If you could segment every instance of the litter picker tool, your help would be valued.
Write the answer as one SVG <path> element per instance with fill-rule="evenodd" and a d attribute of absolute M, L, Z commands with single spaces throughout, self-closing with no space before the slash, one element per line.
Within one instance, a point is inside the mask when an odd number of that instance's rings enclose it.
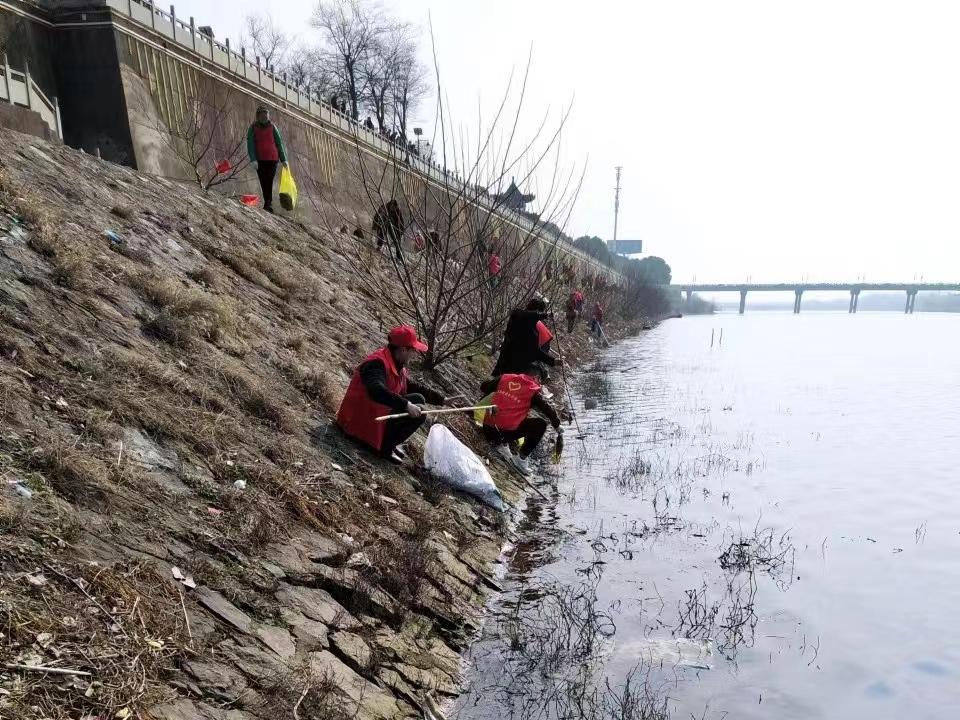
<path fill-rule="evenodd" d="M 495 414 L 496 410 L 496 405 L 482 405 L 476 406 L 457 408 L 452 408 L 432 410 L 426 410 L 422 411 L 421 415 L 435 415 L 448 414 L 462 412 L 468 412 L 480 410 L 492 410 Z M 382 422 L 387 420 L 407 417 L 411 417 L 408 412 L 399 413 L 381 416 L 374 418 L 378 422 Z"/>

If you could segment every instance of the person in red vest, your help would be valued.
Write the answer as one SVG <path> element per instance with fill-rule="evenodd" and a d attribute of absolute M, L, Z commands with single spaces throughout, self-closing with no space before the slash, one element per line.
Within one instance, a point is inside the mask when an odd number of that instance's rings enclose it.
<path fill-rule="evenodd" d="M 488 266 L 490 277 L 493 278 L 498 275 L 499 275 L 502 269 L 502 264 L 499 256 L 496 252 L 495 248 L 491 248 L 489 252 Z"/>
<path fill-rule="evenodd" d="M 278 129 L 271 121 L 269 109 L 265 106 L 260 106 L 257 110 L 255 122 L 250 126 L 247 136 L 247 145 L 249 160 L 256 168 L 261 187 L 265 210 L 272 213 L 273 186 L 278 163 L 287 166 L 287 157 L 282 138 Z"/>
<path fill-rule="evenodd" d="M 337 423 L 347 435 L 364 443 L 395 463 L 401 463 L 406 454 L 402 445 L 424 422 L 421 405 L 428 403 L 441 406 L 447 402 L 443 395 L 410 379 L 407 366 L 417 352 L 427 352 L 428 346 L 417 338 L 415 330 L 411 326 L 404 325 L 393 328 L 388 335 L 388 344 L 368 356 L 355 371 L 337 414 Z M 406 412 L 408 416 L 381 422 L 374 420 L 379 416 Z"/>
<path fill-rule="evenodd" d="M 594 306 L 590 326 L 591 331 L 595 334 L 598 339 L 602 339 L 603 335 L 602 325 L 604 316 L 603 309 L 599 301 L 597 301 Z"/>
<path fill-rule="evenodd" d="M 496 412 L 485 412 L 483 420 L 483 432 L 490 442 L 494 444 L 494 451 L 517 468 L 522 474 L 527 475 L 531 472 L 529 458 L 542 440 L 547 428 L 547 420 L 540 417 L 529 417 L 530 411 L 535 409 L 544 414 L 558 434 L 563 434 L 560 418 L 555 410 L 541 395 L 544 370 L 541 366 L 534 364 L 525 373 L 509 373 L 497 376 L 481 384 L 481 391 L 490 397 L 480 403 L 496 405 Z M 523 443 L 518 455 L 513 455 L 509 444 L 522 439 Z"/>
<path fill-rule="evenodd" d="M 542 353 L 550 354 L 550 347 L 553 337 L 553 333 L 542 320 L 538 320 L 536 324 L 537 340 L 539 348 Z"/>

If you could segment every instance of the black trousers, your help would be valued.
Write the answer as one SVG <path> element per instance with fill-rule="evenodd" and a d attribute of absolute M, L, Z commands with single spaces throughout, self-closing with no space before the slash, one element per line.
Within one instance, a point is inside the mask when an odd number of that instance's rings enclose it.
<path fill-rule="evenodd" d="M 575 321 L 576 323 L 577 315 L 575 314 L 571 315 L 569 314 L 566 316 L 568 328 L 568 334 L 573 332 Z"/>
<path fill-rule="evenodd" d="M 485 425 L 483 427 L 483 431 L 488 440 L 495 444 L 511 443 L 523 438 L 524 442 L 519 454 L 524 458 L 528 457 L 533 453 L 545 434 L 548 424 L 544 418 L 527 416 L 516 429 L 511 431 L 501 430 Z"/>
<path fill-rule="evenodd" d="M 407 416 L 386 421 L 386 426 L 380 454 L 388 458 L 397 446 L 401 444 L 414 434 L 425 421 L 425 415 L 417 418 Z M 425 398 L 419 394 L 408 394 L 403 396 L 410 402 L 416 405 L 421 405 L 425 404 Z"/>
<path fill-rule="evenodd" d="M 263 200 L 265 209 L 272 209 L 273 191 L 273 186 L 279 161 L 258 161 L 257 166 L 257 174 L 260 182 Z"/>

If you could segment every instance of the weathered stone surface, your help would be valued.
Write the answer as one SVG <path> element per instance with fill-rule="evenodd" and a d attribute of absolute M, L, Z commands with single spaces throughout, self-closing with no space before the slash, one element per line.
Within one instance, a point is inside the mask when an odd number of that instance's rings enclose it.
<path fill-rule="evenodd" d="M 242 643 L 234 640 L 226 640 L 217 646 L 219 650 L 249 677 L 259 682 L 268 681 L 286 675 L 289 671 L 289 665 L 272 652 L 265 649 L 258 645 Z"/>
<path fill-rule="evenodd" d="M 310 653 L 310 667 L 317 677 L 330 676 L 338 690 L 345 698 L 347 703 L 344 708 L 348 715 L 356 709 L 358 718 L 369 720 L 393 720 L 408 716 L 407 712 L 391 693 L 373 684 L 361 677 L 328 651 Z"/>
<path fill-rule="evenodd" d="M 204 691 L 223 700 L 232 701 L 239 696 L 247 689 L 248 685 L 243 675 L 231 666 L 215 662 L 187 661 L 183 666 L 185 671 L 199 683 Z"/>
<path fill-rule="evenodd" d="M 297 640 L 297 644 L 300 650 L 308 652 L 329 647 L 328 627 L 322 623 L 315 621 L 296 611 L 283 608 L 280 615 L 284 621 L 291 629 Z"/>
<path fill-rule="evenodd" d="M 255 625 L 253 629 L 253 634 L 257 637 L 269 648 L 280 657 L 287 660 L 292 658 L 295 654 L 295 644 L 291 635 L 287 630 L 269 625 Z"/>
<path fill-rule="evenodd" d="M 391 666 L 408 682 L 416 687 L 434 689 L 441 693 L 452 696 L 459 693 L 459 686 L 445 672 L 438 670 L 424 670 L 405 663 L 395 663 Z"/>
<path fill-rule="evenodd" d="M 206 587 L 199 587 L 196 592 L 198 602 L 224 621 L 241 631 L 250 634 L 254 622 L 249 617 L 220 594 Z"/>
<path fill-rule="evenodd" d="M 323 623 L 328 626 L 346 629 L 357 627 L 360 623 L 325 590 L 282 584 L 275 597 L 278 601 L 297 610 L 308 618 Z"/>
<path fill-rule="evenodd" d="M 223 710 L 211 707 L 202 703 L 195 703 L 186 699 L 179 699 L 150 709 L 150 714 L 153 720 L 256 720 L 255 716 L 240 710 Z"/>
<path fill-rule="evenodd" d="M 330 636 L 330 642 L 339 650 L 340 654 L 350 659 L 352 665 L 358 668 L 365 668 L 369 666 L 372 653 L 369 646 L 360 636 L 346 631 L 337 631 Z"/>

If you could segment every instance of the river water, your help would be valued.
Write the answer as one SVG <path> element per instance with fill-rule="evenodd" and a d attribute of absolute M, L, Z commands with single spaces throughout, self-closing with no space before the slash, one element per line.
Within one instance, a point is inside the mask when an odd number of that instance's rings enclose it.
<path fill-rule="evenodd" d="M 528 504 L 503 580 L 505 591 L 491 602 L 482 636 L 470 653 L 469 688 L 450 715 L 456 718 L 641 718 L 666 710 L 672 718 L 960 718 L 960 315 L 873 313 L 754 313 L 674 319 L 605 351 L 595 364 L 569 379 L 579 424 L 568 431 L 566 452 Z"/>

